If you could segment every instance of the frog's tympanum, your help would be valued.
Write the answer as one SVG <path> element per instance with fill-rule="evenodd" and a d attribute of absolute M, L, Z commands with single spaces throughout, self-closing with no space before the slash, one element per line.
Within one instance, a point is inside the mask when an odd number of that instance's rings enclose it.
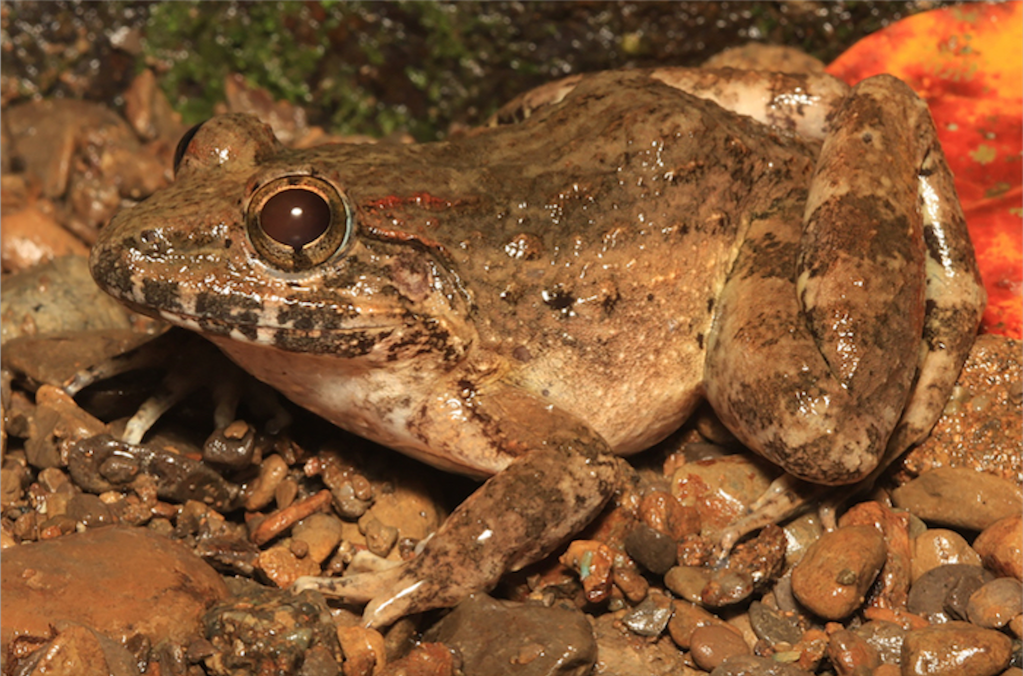
<path fill-rule="evenodd" d="M 954 186 L 926 107 L 902 82 L 888 76 L 872 77 L 851 90 L 828 78 L 665 69 L 596 74 L 560 83 L 534 109 L 514 108 L 522 121 L 481 129 L 449 142 L 414 145 L 344 144 L 289 151 L 255 118 L 238 114 L 212 118 L 181 143 L 175 183 L 112 220 L 92 253 L 92 272 L 102 288 L 138 309 L 203 333 L 246 370 L 337 425 L 437 466 L 489 479 L 450 518 L 414 559 L 390 571 L 305 581 L 327 593 L 367 602 L 366 623 L 382 626 L 407 613 L 451 604 L 546 554 L 594 517 L 615 490 L 619 456 L 644 450 L 679 427 L 704 397 L 740 441 L 797 477 L 819 484 L 853 484 L 927 433 L 943 407 L 975 334 L 984 298 Z"/>

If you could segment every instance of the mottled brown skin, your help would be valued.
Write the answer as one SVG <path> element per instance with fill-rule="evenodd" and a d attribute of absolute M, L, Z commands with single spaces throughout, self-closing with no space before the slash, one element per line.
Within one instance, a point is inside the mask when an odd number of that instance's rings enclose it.
<path fill-rule="evenodd" d="M 975 332 L 983 298 L 952 184 L 924 105 L 898 80 L 874 77 L 848 95 L 834 80 L 664 69 L 600 74 L 563 83 L 520 123 L 477 131 L 452 142 L 421 145 L 336 145 L 286 151 L 253 117 L 218 116 L 201 127 L 185 149 L 175 184 L 113 220 L 93 252 L 93 275 L 112 295 L 205 334 L 245 369 L 340 426 L 446 469 L 494 477 L 457 510 L 414 561 L 391 572 L 310 583 L 328 592 L 367 602 L 366 623 L 382 625 L 410 612 L 448 605 L 545 554 L 596 514 L 617 485 L 616 455 L 641 451 L 677 429 L 704 396 L 743 442 L 799 477 L 828 485 L 856 482 L 927 431 L 941 409 Z M 258 208 L 259 189 L 285 176 L 300 186 L 322 181 L 351 207 L 350 222 L 340 213 L 331 228 L 352 228 L 345 244 L 319 264 L 306 248 L 265 255 L 245 218 Z M 673 87 L 666 82 L 754 114 L 759 100 L 765 121 L 791 120 L 779 131 Z M 781 106 L 783 85 L 800 89 L 799 105 Z M 922 209 L 922 175 L 941 192 Z M 824 137 L 823 144 L 794 135 L 791 129 Z"/>

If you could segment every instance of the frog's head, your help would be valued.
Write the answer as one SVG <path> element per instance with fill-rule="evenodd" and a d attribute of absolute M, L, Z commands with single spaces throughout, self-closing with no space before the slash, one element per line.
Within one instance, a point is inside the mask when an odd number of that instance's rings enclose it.
<path fill-rule="evenodd" d="M 119 213 L 103 231 L 90 259 L 94 278 L 105 291 L 143 312 L 201 332 L 223 343 L 225 339 L 297 352 L 390 362 L 428 354 L 448 362 L 462 358 L 475 337 L 469 318 L 470 301 L 443 246 L 413 230 L 396 228 L 393 210 L 383 215 L 378 194 L 372 201 L 359 201 L 359 164 L 375 145 L 337 145 L 302 151 L 284 150 L 268 127 L 248 115 L 224 115 L 207 121 L 182 138 L 175 162 L 176 182 L 138 205 Z"/>

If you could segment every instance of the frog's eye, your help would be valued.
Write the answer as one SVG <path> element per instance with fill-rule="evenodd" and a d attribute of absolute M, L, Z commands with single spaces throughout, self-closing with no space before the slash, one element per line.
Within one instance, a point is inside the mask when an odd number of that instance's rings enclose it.
<path fill-rule="evenodd" d="M 271 266 L 287 272 L 299 272 L 319 265 L 346 247 L 353 227 L 352 211 L 344 195 L 328 182 L 304 174 L 275 179 L 257 189 L 250 199 L 246 211 L 247 231 L 252 244 Z"/>

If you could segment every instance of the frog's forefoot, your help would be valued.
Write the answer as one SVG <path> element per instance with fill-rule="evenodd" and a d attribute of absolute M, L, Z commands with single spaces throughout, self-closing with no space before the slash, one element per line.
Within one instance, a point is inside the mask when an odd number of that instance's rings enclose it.
<path fill-rule="evenodd" d="M 406 564 L 385 570 L 361 573 L 341 577 L 325 577 L 305 576 L 298 579 L 291 588 L 295 594 L 307 590 L 314 590 L 330 597 L 340 598 L 355 603 L 367 603 L 363 616 L 363 625 L 370 628 L 385 627 L 404 616 L 452 603 L 440 593 L 437 585 L 418 578 Z"/>

